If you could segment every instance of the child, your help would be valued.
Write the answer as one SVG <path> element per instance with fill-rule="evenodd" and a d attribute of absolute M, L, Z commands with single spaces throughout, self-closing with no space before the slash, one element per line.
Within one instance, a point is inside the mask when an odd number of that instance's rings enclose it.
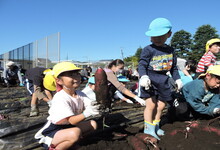
<path fill-rule="evenodd" d="M 95 78 L 94 77 L 90 77 L 88 80 L 88 82 L 86 86 L 82 91 L 85 95 L 86 94 L 87 97 L 92 101 L 96 101 L 96 96 L 94 91 L 95 89 Z"/>
<path fill-rule="evenodd" d="M 199 114 L 207 115 L 211 116 L 220 115 L 220 93 L 219 89 L 220 85 L 220 65 L 217 65 L 209 67 L 206 73 L 200 75 L 198 79 L 196 79 L 193 81 L 186 84 L 182 89 L 183 95 L 185 99 L 189 104 L 192 108 L 193 113 L 194 117 L 197 117 L 201 115 Z"/>
<path fill-rule="evenodd" d="M 159 124 L 162 111 L 165 107 L 166 101 L 171 101 L 172 99 L 171 90 L 168 82 L 169 76 L 166 75 L 169 70 L 178 87 L 178 91 L 182 87 L 182 83 L 179 76 L 177 66 L 176 68 L 177 59 L 174 52 L 174 49 L 169 46 L 165 44 L 166 40 L 171 36 L 171 29 L 172 27 L 170 21 L 164 18 L 157 18 L 153 20 L 149 26 L 149 30 L 146 33 L 146 35 L 151 37 L 152 44 L 144 48 L 141 53 L 138 69 L 140 75 L 139 86 L 140 90 L 139 91 L 139 96 L 146 99 L 146 107 L 144 111 L 144 133 L 149 134 L 153 136 L 158 139 L 161 139 L 157 136 L 164 135 L 164 131 L 159 128 Z"/>
<path fill-rule="evenodd" d="M 114 99 L 119 99 L 128 103 L 133 104 L 133 101 L 127 98 L 118 90 L 117 90 L 114 95 Z M 127 82 L 131 81 L 129 80 L 124 76 L 119 76 L 117 77 L 119 82 L 125 87 Z"/>
<path fill-rule="evenodd" d="M 184 85 L 189 82 L 192 81 L 193 81 L 194 75 L 195 77 L 196 69 L 196 62 L 193 60 L 188 60 L 185 65 L 185 68 L 183 70 L 179 70 L 179 74 L 182 82 L 183 84 Z"/>
<path fill-rule="evenodd" d="M 215 65 L 216 59 L 216 54 L 219 53 L 220 49 L 220 39 L 216 38 L 214 39 L 210 39 L 212 40 L 207 41 L 206 46 L 206 51 L 204 55 L 202 57 L 199 62 L 196 70 L 197 74 L 196 76 L 198 76 L 202 73 L 205 73 L 208 67 L 211 66 Z"/>
<path fill-rule="evenodd" d="M 44 79 L 44 86 L 48 89 L 52 90 L 57 89 L 58 92 L 54 95 L 51 106 L 49 110 L 49 117 L 47 118 L 48 122 L 44 126 L 43 128 L 38 131 L 35 136 L 36 139 L 39 139 L 39 143 L 42 143 L 45 148 L 52 148 L 61 150 L 65 150 L 70 148 L 83 136 L 96 129 L 97 129 L 97 124 L 94 120 L 83 121 L 88 117 L 93 116 L 99 114 L 98 107 L 100 106 L 96 105 L 90 105 L 85 108 L 84 101 L 88 99 L 85 94 L 78 90 L 76 90 L 79 86 L 81 82 L 81 77 L 79 71 L 82 69 L 77 67 L 72 63 L 68 62 L 61 62 L 54 66 L 52 71 L 47 73 Z"/>
<path fill-rule="evenodd" d="M 28 91 L 32 97 L 31 104 L 31 109 L 30 114 L 29 116 L 31 117 L 38 116 L 39 112 L 37 104 L 38 104 L 38 100 L 42 100 L 48 103 L 49 107 L 51 105 L 51 101 L 53 96 L 52 92 L 46 89 L 43 84 L 43 78 L 44 78 L 46 73 L 49 69 L 41 67 L 34 67 L 36 68 L 32 68 L 26 71 L 25 78 L 25 85 Z"/>

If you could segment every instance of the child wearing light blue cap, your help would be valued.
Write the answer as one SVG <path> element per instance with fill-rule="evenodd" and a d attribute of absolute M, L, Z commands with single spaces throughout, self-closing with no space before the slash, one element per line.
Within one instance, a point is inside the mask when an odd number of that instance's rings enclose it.
<path fill-rule="evenodd" d="M 146 100 L 146 107 L 144 113 L 144 133 L 149 134 L 153 136 L 158 139 L 161 139 L 158 137 L 164 135 L 164 131 L 159 128 L 159 124 L 162 111 L 165 107 L 166 103 L 167 102 L 172 100 L 171 91 L 168 81 L 169 78 L 166 73 L 170 71 L 171 74 L 177 85 L 179 90 L 181 89 L 182 85 L 176 64 L 177 63 L 177 59 L 174 52 L 173 48 L 165 44 L 166 40 L 171 37 L 172 31 L 171 33 L 172 26 L 169 20 L 165 18 L 156 18 L 150 23 L 148 31 L 145 34 L 150 37 L 152 44 L 148 45 L 142 50 L 138 67 L 139 77 L 140 75 L 139 86 L 139 92 L 138 96 Z"/>
<path fill-rule="evenodd" d="M 95 78 L 94 77 L 90 77 L 88 80 L 88 82 L 86 86 L 82 91 L 85 95 L 86 94 L 87 97 L 92 101 L 96 101 L 96 96 L 94 91 L 95 87 Z"/>

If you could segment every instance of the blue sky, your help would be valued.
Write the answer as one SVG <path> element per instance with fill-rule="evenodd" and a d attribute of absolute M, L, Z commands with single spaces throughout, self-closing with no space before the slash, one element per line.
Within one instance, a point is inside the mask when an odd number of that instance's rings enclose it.
<path fill-rule="evenodd" d="M 122 58 L 121 52 L 121 48 L 125 57 L 133 55 L 139 47 L 144 47 L 150 43 L 149 38 L 145 34 L 151 21 L 158 17 L 164 17 L 170 20 L 173 26 L 173 33 L 183 29 L 193 35 L 199 26 L 209 24 L 218 31 L 220 31 L 220 20 L 219 14 L 220 0 L 214 0 L 205 1 L 197 0 L 115 0 L 0 0 L 0 54 L 4 53 L 34 41 L 55 33 L 60 31 L 61 37 L 61 61 L 67 58 L 74 60 L 82 61 L 93 60 Z"/>

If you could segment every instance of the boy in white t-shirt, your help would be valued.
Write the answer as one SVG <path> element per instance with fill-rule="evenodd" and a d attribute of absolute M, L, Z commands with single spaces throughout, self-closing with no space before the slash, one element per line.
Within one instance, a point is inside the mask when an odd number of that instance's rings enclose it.
<path fill-rule="evenodd" d="M 97 130 L 97 123 L 93 120 L 83 121 L 88 117 L 98 115 L 99 113 L 98 108 L 100 107 L 97 105 L 93 105 L 87 102 L 87 106 L 83 103 L 86 101 L 90 101 L 86 95 L 80 91 L 76 90 L 79 86 L 81 82 L 81 77 L 79 71 L 82 69 L 77 67 L 72 63 L 68 62 L 61 62 L 54 66 L 52 71 L 47 74 L 44 79 L 44 87 L 52 91 L 58 90 L 57 91 L 52 100 L 52 104 L 49 110 L 49 117 L 47 118 L 48 122 L 44 126 L 44 127 L 35 134 L 35 138 L 38 139 L 41 144 L 47 149 L 60 149 L 65 150 L 70 148 L 82 137 L 92 131 Z"/>

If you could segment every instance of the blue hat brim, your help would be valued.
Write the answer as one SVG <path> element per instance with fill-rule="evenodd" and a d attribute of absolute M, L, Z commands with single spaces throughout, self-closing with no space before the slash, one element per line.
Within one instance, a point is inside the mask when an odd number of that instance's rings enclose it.
<path fill-rule="evenodd" d="M 119 82 L 129 82 L 131 80 L 125 79 L 118 79 Z"/>
<path fill-rule="evenodd" d="M 166 29 L 151 30 L 150 30 L 146 32 L 145 31 L 145 35 L 152 37 L 160 36 L 164 35 L 170 31 L 172 29 L 168 28 L 164 28 Z"/>
<path fill-rule="evenodd" d="M 88 81 L 88 83 L 93 84 L 95 84 L 95 78 L 94 77 L 90 77 Z"/>

